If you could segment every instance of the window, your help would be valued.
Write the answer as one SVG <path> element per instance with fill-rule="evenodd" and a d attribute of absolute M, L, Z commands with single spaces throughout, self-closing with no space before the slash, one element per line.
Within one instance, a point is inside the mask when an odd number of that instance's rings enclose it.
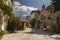
<path fill-rule="evenodd" d="M 43 17 L 43 15 L 40 16 Z"/>
<path fill-rule="evenodd" d="M 50 15 L 48 18 L 49 19 L 51 19 Z"/>

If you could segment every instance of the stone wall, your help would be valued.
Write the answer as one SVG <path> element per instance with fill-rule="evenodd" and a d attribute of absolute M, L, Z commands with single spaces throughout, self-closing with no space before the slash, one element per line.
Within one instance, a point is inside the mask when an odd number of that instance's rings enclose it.
<path fill-rule="evenodd" d="M 0 8 L 0 20 L 1 18 L 0 23 L 0 30 L 5 31 L 7 25 L 7 21 L 8 21 L 6 14 L 4 17 L 2 10 Z"/>
<path fill-rule="evenodd" d="M 40 13 L 38 11 L 34 11 L 35 17 L 35 26 L 37 29 L 38 25 L 40 29 L 41 27 L 42 29 L 45 28 L 50 31 L 56 31 L 60 30 L 60 11 L 54 12 L 56 13 L 51 13 L 49 10 L 45 9 L 43 10 L 41 10 Z"/>
<path fill-rule="evenodd" d="M 4 0 L 4 3 L 7 4 L 7 5 L 12 7 L 12 0 Z"/>

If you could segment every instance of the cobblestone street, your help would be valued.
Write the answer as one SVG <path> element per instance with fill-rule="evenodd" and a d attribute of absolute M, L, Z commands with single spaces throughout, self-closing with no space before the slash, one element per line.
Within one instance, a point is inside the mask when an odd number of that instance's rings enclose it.
<path fill-rule="evenodd" d="M 51 33 L 37 29 L 26 28 L 26 30 L 22 31 L 17 31 L 17 33 L 8 34 L 4 35 L 2 39 L 0 40 L 60 40 L 60 35 L 59 34 L 55 34 L 51 35 Z"/>

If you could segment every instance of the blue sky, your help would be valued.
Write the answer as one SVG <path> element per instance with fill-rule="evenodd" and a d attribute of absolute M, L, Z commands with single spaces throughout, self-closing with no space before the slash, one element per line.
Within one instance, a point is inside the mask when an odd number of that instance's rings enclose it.
<path fill-rule="evenodd" d="M 30 15 L 31 11 L 34 10 L 38 10 L 36 9 L 41 10 L 43 4 L 45 4 L 46 7 L 50 5 L 51 0 L 13 0 L 13 5 L 16 5 L 14 6 L 13 7 L 15 15 L 15 16 L 19 16 L 17 17 L 21 16 L 21 18 L 26 17 L 24 16 Z M 18 5 L 19 5 L 19 6 L 18 7 Z M 19 8 L 20 8 L 20 9 L 19 10 Z M 24 9 L 23 10 L 23 8 L 24 8 Z M 17 12 L 17 10 L 18 10 L 18 11 Z M 28 12 L 28 10 L 29 10 L 29 11 Z"/>
<path fill-rule="evenodd" d="M 40 10 L 42 5 L 45 4 L 46 8 L 49 4 L 50 5 L 51 0 L 14 0 L 19 2 L 23 5 L 34 7 L 39 9 Z"/>

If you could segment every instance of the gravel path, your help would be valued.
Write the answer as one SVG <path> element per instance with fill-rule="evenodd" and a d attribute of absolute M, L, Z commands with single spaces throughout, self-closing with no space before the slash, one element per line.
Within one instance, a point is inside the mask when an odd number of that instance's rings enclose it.
<path fill-rule="evenodd" d="M 17 31 L 17 33 L 8 34 L 4 35 L 2 39 L 0 40 L 60 40 L 60 35 L 58 34 L 51 35 L 51 33 L 37 29 L 26 28 L 26 30 L 22 31 Z"/>

